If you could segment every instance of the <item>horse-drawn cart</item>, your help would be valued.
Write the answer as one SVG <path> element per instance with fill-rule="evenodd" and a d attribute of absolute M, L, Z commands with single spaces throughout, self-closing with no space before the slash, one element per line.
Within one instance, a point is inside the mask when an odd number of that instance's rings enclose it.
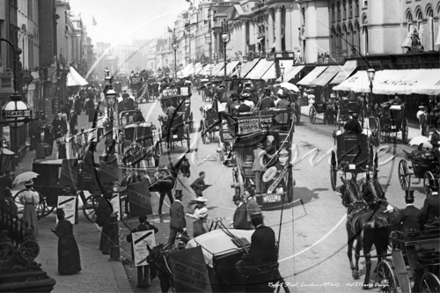
<path fill-rule="evenodd" d="M 405 116 L 405 105 L 392 105 L 389 103 L 382 103 L 378 112 L 379 123 L 376 122 L 377 126 L 375 130 L 373 127 L 373 133 L 380 132 L 379 139 L 383 141 L 390 140 L 392 135 L 396 139 L 399 132 L 401 132 L 402 142 L 407 144 L 408 134 L 408 122 Z"/>

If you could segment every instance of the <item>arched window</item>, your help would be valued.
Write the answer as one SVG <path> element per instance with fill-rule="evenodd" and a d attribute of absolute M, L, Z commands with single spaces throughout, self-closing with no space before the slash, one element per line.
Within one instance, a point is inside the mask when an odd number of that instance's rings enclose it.
<path fill-rule="evenodd" d="M 334 53 L 336 49 L 336 43 L 338 36 L 337 37 L 335 29 L 336 28 L 332 27 L 330 33 L 331 43 L 330 41 L 331 46 L 330 51 L 331 49 L 331 54 L 332 56 L 336 55 Z"/>
<path fill-rule="evenodd" d="M 348 53 L 347 55 L 349 56 L 353 54 L 355 54 L 355 50 L 354 52 L 353 47 L 355 47 L 354 38 L 354 31 L 353 26 L 351 22 L 349 22 L 347 34 L 347 41 L 348 41 L 350 45 L 346 48 L 348 48 Z"/>
<path fill-rule="evenodd" d="M 407 28 L 409 32 L 411 29 L 412 24 L 413 22 L 413 18 L 412 14 L 410 10 L 408 10 L 406 14 Z"/>
<path fill-rule="evenodd" d="M 348 35 L 347 28 L 344 22 L 342 29 L 342 31 L 343 35 L 341 39 L 342 46 L 342 55 L 340 56 L 348 56 L 348 46 L 347 42 L 349 41 L 348 39 Z"/>
<path fill-rule="evenodd" d="M 354 30 L 355 28 L 354 37 L 353 35 L 354 39 L 355 46 L 358 52 L 361 52 L 361 29 L 360 25 L 358 21 L 357 22 L 356 20 Z"/>
<path fill-rule="evenodd" d="M 426 9 L 427 25 L 427 41 L 426 48 L 429 50 L 434 50 L 435 42 L 435 38 L 434 19 L 434 13 L 432 8 L 431 5 L 428 5 Z"/>
<path fill-rule="evenodd" d="M 341 41 L 342 32 L 341 28 L 338 24 L 337 28 L 337 32 L 336 47 L 336 57 L 339 57 L 341 54 L 342 46 L 341 48 L 342 40 Z"/>
<path fill-rule="evenodd" d="M 363 54 L 366 55 L 369 53 L 369 43 L 368 24 L 368 20 L 366 15 L 364 14 L 362 17 L 362 27 L 363 43 L 363 47 L 362 45 L 363 50 Z"/>

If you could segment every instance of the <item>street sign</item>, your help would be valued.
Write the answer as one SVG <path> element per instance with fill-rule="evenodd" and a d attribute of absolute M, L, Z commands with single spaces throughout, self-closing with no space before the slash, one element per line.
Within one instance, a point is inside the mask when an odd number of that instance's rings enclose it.
<path fill-rule="evenodd" d="M 147 247 L 148 244 L 151 247 L 155 247 L 156 245 L 154 230 L 149 230 L 145 231 L 136 232 L 132 233 L 132 241 L 134 256 L 135 267 L 148 265 L 147 258 L 149 254 Z"/>
<path fill-rule="evenodd" d="M 3 112 L 3 116 L 6 118 L 30 118 L 31 114 L 31 110 L 4 110 Z"/>

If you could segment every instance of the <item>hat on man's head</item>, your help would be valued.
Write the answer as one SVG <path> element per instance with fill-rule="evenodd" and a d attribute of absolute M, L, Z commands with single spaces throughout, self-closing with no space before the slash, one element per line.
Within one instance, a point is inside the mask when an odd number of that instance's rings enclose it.
<path fill-rule="evenodd" d="M 355 119 L 356 118 L 360 116 L 359 115 L 357 112 L 353 112 L 352 115 Z"/>
<path fill-rule="evenodd" d="M 251 219 L 262 218 L 263 218 L 263 217 L 262 213 L 254 213 L 250 215 Z"/>
<path fill-rule="evenodd" d="M 424 109 L 424 107 L 425 106 L 421 105 L 420 104 L 419 109 Z"/>
<path fill-rule="evenodd" d="M 233 202 L 238 201 L 242 200 L 241 199 L 239 195 L 234 195 L 232 200 Z"/>
<path fill-rule="evenodd" d="M 197 202 L 206 203 L 207 201 L 207 199 L 202 196 L 200 197 L 198 197 L 194 200 Z"/>
<path fill-rule="evenodd" d="M 175 196 L 174 194 L 175 198 L 179 198 L 183 197 L 183 195 L 182 190 L 178 189 L 175 190 Z"/>
<path fill-rule="evenodd" d="M 32 179 L 29 180 L 24 183 L 25 186 L 32 186 L 34 183 Z"/>
<path fill-rule="evenodd" d="M 415 197 L 414 199 L 414 190 L 405 190 L 405 200 L 414 201 Z"/>

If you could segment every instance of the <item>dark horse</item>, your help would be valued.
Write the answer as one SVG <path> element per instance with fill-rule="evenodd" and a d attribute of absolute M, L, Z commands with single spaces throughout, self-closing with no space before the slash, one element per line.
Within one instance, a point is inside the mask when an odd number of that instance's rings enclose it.
<path fill-rule="evenodd" d="M 164 244 L 160 244 L 152 249 L 147 245 L 148 251 L 149 249 L 149 254 L 147 258 L 150 267 L 151 275 L 151 279 L 158 277 L 160 281 L 161 292 L 165 293 L 168 292 L 169 288 L 174 287 L 173 276 L 172 271 L 170 270 L 168 254 L 176 249 L 174 247 L 170 248 Z"/>
<path fill-rule="evenodd" d="M 370 274 L 372 262 L 371 259 L 371 247 L 375 245 L 378 257 L 378 262 L 386 256 L 389 239 L 389 230 L 387 217 L 379 213 L 378 209 L 372 210 L 362 196 L 355 182 L 341 178 L 344 183 L 342 197 L 343 204 L 347 209 L 347 217 L 346 228 L 348 236 L 348 251 L 347 251 L 353 278 L 358 280 L 359 276 L 359 262 L 361 248 L 363 251 L 366 262 L 366 273 L 363 285 L 363 289 L 370 289 Z M 352 255 L 354 240 L 356 241 L 355 257 L 357 261 L 353 265 Z"/>

